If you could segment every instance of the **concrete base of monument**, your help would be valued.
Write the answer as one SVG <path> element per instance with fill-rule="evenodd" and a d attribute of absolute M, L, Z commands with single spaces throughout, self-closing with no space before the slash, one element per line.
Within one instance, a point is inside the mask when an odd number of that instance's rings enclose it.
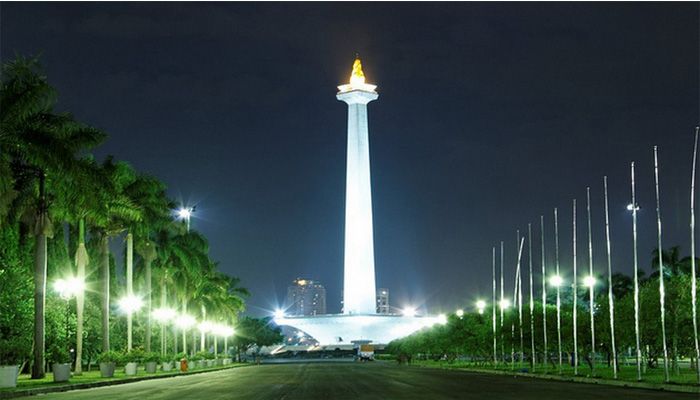
<path fill-rule="evenodd" d="M 295 317 L 287 317 L 275 318 L 275 322 L 279 325 L 290 326 L 304 332 L 318 341 L 320 346 L 345 345 L 352 345 L 352 341 L 368 340 L 375 344 L 387 344 L 393 340 L 406 336 L 423 328 L 442 322 L 444 317 L 424 316 L 411 316 L 375 314 L 330 314 L 326 315 Z"/>

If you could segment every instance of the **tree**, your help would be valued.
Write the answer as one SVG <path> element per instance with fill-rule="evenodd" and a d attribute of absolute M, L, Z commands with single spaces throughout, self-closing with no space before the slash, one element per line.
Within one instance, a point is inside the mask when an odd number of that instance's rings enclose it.
<path fill-rule="evenodd" d="M 239 358 L 241 352 L 246 352 L 255 346 L 257 347 L 270 346 L 282 342 L 283 338 L 280 328 L 272 323 L 270 317 L 262 318 L 255 318 L 246 316 L 237 323 L 236 328 L 236 333 L 232 343 L 237 347 Z"/>

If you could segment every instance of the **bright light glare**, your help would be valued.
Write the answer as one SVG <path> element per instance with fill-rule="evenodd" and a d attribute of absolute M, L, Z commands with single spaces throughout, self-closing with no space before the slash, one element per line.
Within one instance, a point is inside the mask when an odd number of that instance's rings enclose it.
<path fill-rule="evenodd" d="M 121 310 L 125 313 L 130 314 L 135 312 L 139 310 L 143 305 L 143 301 L 137 296 L 131 295 L 132 296 L 127 296 L 119 300 L 119 306 Z"/>
<path fill-rule="evenodd" d="M 213 324 L 211 328 L 211 332 L 217 336 L 226 337 L 233 335 L 233 328 L 230 327 L 226 325 L 218 324 Z"/>
<path fill-rule="evenodd" d="M 463 318 L 464 313 L 465 312 L 461 309 L 459 309 L 456 311 L 456 315 L 461 318 L 462 316 Z"/>
<path fill-rule="evenodd" d="M 175 320 L 175 323 L 178 328 L 183 329 L 187 329 L 195 325 L 196 321 L 192 316 L 185 314 L 181 314 L 183 315 L 179 315 Z"/>
<path fill-rule="evenodd" d="M 59 279 L 54 282 L 54 290 L 59 293 L 60 297 L 67 299 L 77 295 L 83 292 L 85 288 L 85 283 L 80 279 L 75 277 L 71 277 L 66 279 Z"/>
<path fill-rule="evenodd" d="M 297 337 L 299 338 L 303 338 L 305 336 L 304 332 L 300 331 L 299 330 L 296 334 Z"/>
<path fill-rule="evenodd" d="M 641 208 L 637 205 L 636 207 L 634 204 L 630 203 L 627 206 L 627 210 L 630 211 L 637 211 Z"/>
<path fill-rule="evenodd" d="M 275 319 L 283 319 L 285 316 L 285 314 L 283 310 L 282 309 L 278 309 L 274 311 L 274 315 Z"/>
<path fill-rule="evenodd" d="M 584 279 L 584 286 L 589 287 L 593 287 L 596 283 L 596 278 L 593 276 L 586 276 Z"/>
<path fill-rule="evenodd" d="M 553 275 L 555 276 L 550 277 L 549 281 L 550 285 L 554 287 L 558 287 L 562 286 L 563 282 L 563 278 L 562 277 L 558 275 Z"/>
<path fill-rule="evenodd" d="M 439 314 L 437 318 L 437 323 L 440 324 L 446 324 L 447 322 L 447 316 L 444 314 Z"/>
<path fill-rule="evenodd" d="M 207 321 L 204 321 L 200 323 L 199 322 L 198 327 L 199 331 L 203 333 L 212 332 L 214 327 L 214 326 L 211 322 Z"/>
<path fill-rule="evenodd" d="M 416 309 L 413 307 L 408 306 L 410 307 L 406 307 L 402 310 L 402 314 L 405 316 L 410 317 L 414 317 L 416 314 Z"/>
<path fill-rule="evenodd" d="M 188 208 L 182 208 L 178 210 L 178 214 L 180 218 L 185 219 L 190 218 L 191 214 L 191 210 Z"/>
<path fill-rule="evenodd" d="M 479 314 L 483 314 L 486 306 L 486 302 L 482 300 L 478 300 L 476 303 L 476 305 Z"/>
<path fill-rule="evenodd" d="M 176 314 L 175 310 L 168 308 L 159 308 L 152 311 L 153 318 L 162 323 L 167 322 L 174 318 Z"/>
<path fill-rule="evenodd" d="M 510 306 L 510 301 L 507 299 L 504 298 L 500 300 L 499 304 L 500 308 L 504 310 L 509 308 Z"/>

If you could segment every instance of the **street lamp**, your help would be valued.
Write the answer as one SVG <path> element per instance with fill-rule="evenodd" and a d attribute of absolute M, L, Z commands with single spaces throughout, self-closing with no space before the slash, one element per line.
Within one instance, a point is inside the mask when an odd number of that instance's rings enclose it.
<path fill-rule="evenodd" d="M 182 332 L 183 348 L 183 352 L 187 355 L 186 332 L 190 327 L 196 324 L 196 320 L 191 316 L 186 314 L 182 314 L 174 319 L 175 324 Z"/>
<path fill-rule="evenodd" d="M 285 315 L 284 310 L 280 309 L 276 309 L 274 312 L 274 317 L 276 320 L 279 319 L 284 319 L 285 317 Z"/>
<path fill-rule="evenodd" d="M 190 220 L 192 215 L 195 211 L 196 206 L 191 206 L 193 207 L 181 207 L 181 208 L 177 210 L 177 214 L 180 219 L 185 221 L 186 223 L 186 228 L 188 233 L 190 229 Z"/>
<path fill-rule="evenodd" d="M 447 323 L 447 316 L 444 314 L 439 314 L 436 320 L 437 323 L 443 325 Z"/>
<path fill-rule="evenodd" d="M 479 314 L 483 314 L 486 306 L 486 302 L 482 300 L 479 300 L 476 302 L 476 306 Z"/>
<path fill-rule="evenodd" d="M 128 295 L 119 300 L 118 304 L 123 313 L 132 314 L 138 311 L 142 307 L 143 303 L 142 299 L 136 296 L 132 295 Z"/>
<path fill-rule="evenodd" d="M 456 315 L 461 318 L 463 317 L 464 313 L 465 312 L 461 309 L 457 309 L 459 310 L 456 310 Z"/>
<path fill-rule="evenodd" d="M 66 279 L 59 279 L 55 281 L 53 286 L 55 291 L 59 293 L 60 297 L 67 300 L 82 293 L 84 291 L 85 287 L 84 281 L 76 277 L 71 277 Z"/>
<path fill-rule="evenodd" d="M 402 310 L 402 314 L 407 317 L 414 317 L 416 314 L 416 310 L 414 307 L 408 306 L 409 307 L 406 307 Z"/>
<path fill-rule="evenodd" d="M 586 287 L 590 288 L 595 286 L 596 282 L 596 278 L 593 276 L 589 275 L 589 276 L 584 277 L 583 282 L 585 287 Z"/>
<path fill-rule="evenodd" d="M 510 306 L 510 302 L 508 299 L 504 298 L 500 300 L 499 305 L 499 306 L 501 310 L 505 310 L 509 308 Z"/>
<path fill-rule="evenodd" d="M 563 279 L 562 277 L 558 275 L 553 275 L 555 276 L 551 276 L 549 280 L 550 285 L 554 287 L 561 287 L 563 284 Z"/>
<path fill-rule="evenodd" d="M 171 320 L 175 317 L 176 313 L 175 310 L 168 308 L 160 308 L 153 310 L 152 314 L 153 318 L 157 320 L 159 322 L 164 324 Z"/>

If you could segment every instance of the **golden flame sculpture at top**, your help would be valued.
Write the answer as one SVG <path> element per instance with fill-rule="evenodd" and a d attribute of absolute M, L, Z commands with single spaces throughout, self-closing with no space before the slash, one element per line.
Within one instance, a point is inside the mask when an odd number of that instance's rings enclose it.
<path fill-rule="evenodd" d="M 345 92 L 355 90 L 360 90 L 365 91 L 374 92 L 376 88 L 376 85 L 368 84 L 366 83 L 361 61 L 357 56 L 353 64 L 352 71 L 349 84 L 341 85 L 337 87 L 341 92 Z"/>
<path fill-rule="evenodd" d="M 350 85 L 360 85 L 365 84 L 365 78 L 364 74 L 362 70 L 362 65 L 359 57 L 355 59 L 353 64 L 352 73 L 350 79 Z"/>

